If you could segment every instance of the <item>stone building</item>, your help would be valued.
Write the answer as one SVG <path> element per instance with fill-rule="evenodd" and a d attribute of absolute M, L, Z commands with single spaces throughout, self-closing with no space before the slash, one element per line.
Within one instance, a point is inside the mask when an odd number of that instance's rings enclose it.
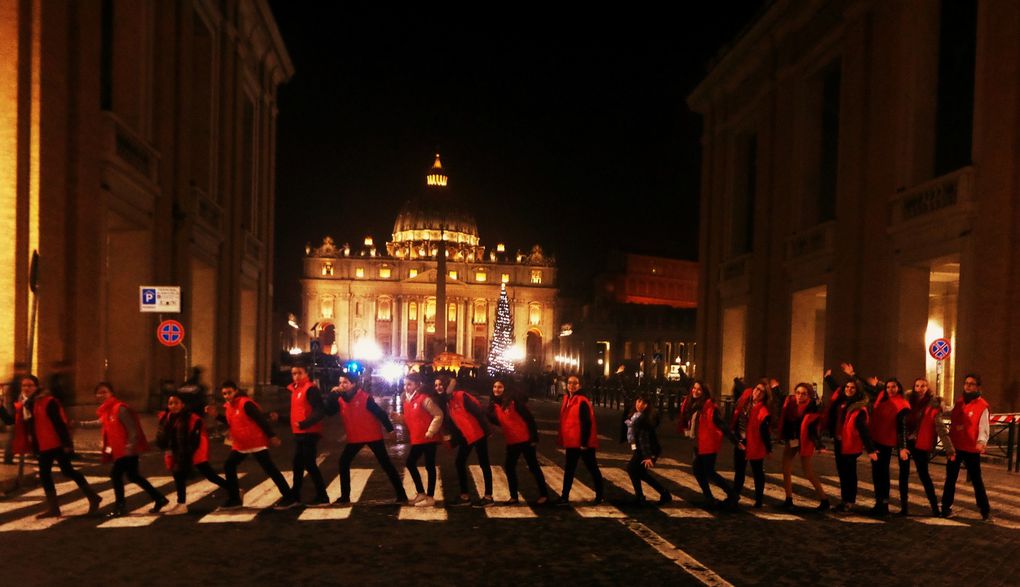
<path fill-rule="evenodd" d="M 292 64 L 265 0 L 239 1 L 84 0 L 76 2 L 0 0 L 0 210 L 0 280 L 0 379 L 7 380 L 17 366 L 45 375 L 57 366 L 69 377 L 74 396 L 68 403 L 91 403 L 94 382 L 107 379 L 140 408 L 165 379 L 180 383 L 192 365 L 204 367 L 206 384 L 230 376 L 248 388 L 268 379 L 272 350 L 270 328 L 277 87 L 293 74 Z M 156 316 L 139 312 L 139 285 L 181 285 L 183 313 L 172 315 L 186 327 L 187 363 L 183 349 L 162 347 L 155 338 Z M 38 309 L 29 287 L 29 262 L 34 250 L 39 252 Z"/>
<path fill-rule="evenodd" d="M 307 246 L 303 263 L 301 327 L 317 337 L 324 352 L 347 358 L 370 358 L 381 356 L 406 361 L 432 360 L 441 337 L 443 316 L 447 317 L 446 349 L 479 364 L 486 362 L 501 286 L 505 284 L 511 301 L 515 337 L 531 367 L 541 367 L 551 362 L 551 340 L 556 334 L 556 262 L 536 245 L 528 252 L 510 253 L 502 243 L 489 250 L 482 244 L 474 217 L 448 184 L 449 180 L 438 154 L 431 169 L 427 172 L 422 192 L 407 201 L 397 215 L 390 241 L 379 247 L 371 235 L 355 248 L 348 244 L 337 245 L 329 236 L 317 247 Z M 437 282 L 440 241 L 446 250 L 446 311 L 437 311 Z"/>
<path fill-rule="evenodd" d="M 926 351 L 933 339 L 947 337 L 954 347 L 942 377 L 946 395 L 957 393 L 963 373 L 978 371 L 996 411 L 1020 410 L 1020 358 L 1013 345 L 1020 327 L 1020 196 L 1016 169 L 1020 151 L 1020 4 L 1007 0 L 901 0 L 893 2 L 858 0 L 775 0 L 720 57 L 687 102 L 704 116 L 698 337 L 699 359 L 708 382 L 726 391 L 731 376 L 775 375 L 785 382 L 820 382 L 823 370 L 851 360 L 861 373 L 936 380 L 937 365 Z"/>

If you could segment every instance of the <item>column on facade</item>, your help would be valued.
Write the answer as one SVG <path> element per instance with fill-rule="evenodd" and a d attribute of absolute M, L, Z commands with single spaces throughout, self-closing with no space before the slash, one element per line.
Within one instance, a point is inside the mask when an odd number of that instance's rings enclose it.
<path fill-rule="evenodd" d="M 464 351 L 462 354 L 468 357 L 472 357 L 473 353 L 472 344 L 472 338 L 474 329 L 473 322 L 473 302 L 472 298 L 464 298 L 461 305 L 463 311 L 464 321 L 464 327 L 461 339 Z"/>
<path fill-rule="evenodd" d="M 464 355 L 464 347 L 463 343 L 465 315 L 463 311 L 463 298 L 456 298 L 452 301 L 457 309 L 456 335 L 455 344 L 455 352 L 458 354 Z"/>
<path fill-rule="evenodd" d="M 374 343 L 377 343 L 376 338 L 376 331 L 377 307 L 378 302 L 376 297 L 365 297 L 365 313 L 364 317 L 366 325 L 365 329 L 367 338 Z"/>
<path fill-rule="evenodd" d="M 422 360 L 425 355 L 424 345 L 425 339 L 425 296 L 418 296 L 418 305 L 419 309 L 418 314 L 417 343 L 417 351 L 415 359 Z"/>
<path fill-rule="evenodd" d="M 407 356 L 408 337 L 408 328 L 406 314 L 404 310 L 406 306 L 406 297 L 402 295 L 398 296 L 401 309 L 399 321 L 399 347 L 398 356 L 403 359 L 413 358 Z"/>
<path fill-rule="evenodd" d="M 390 317 L 391 333 L 390 355 L 393 357 L 398 357 L 402 355 L 399 345 L 400 339 L 399 325 L 403 323 L 402 316 L 402 308 L 399 295 L 391 297 L 391 313 Z"/>

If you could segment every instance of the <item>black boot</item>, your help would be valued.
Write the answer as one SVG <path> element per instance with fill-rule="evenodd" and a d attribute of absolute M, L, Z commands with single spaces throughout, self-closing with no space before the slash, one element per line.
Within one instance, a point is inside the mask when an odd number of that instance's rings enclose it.
<path fill-rule="evenodd" d="M 41 519 L 45 518 L 60 517 L 61 515 L 59 504 L 56 493 L 47 491 L 46 494 L 46 510 L 38 515 L 37 518 Z"/>
<path fill-rule="evenodd" d="M 89 503 L 89 507 L 87 513 L 88 515 L 95 514 L 98 510 L 102 498 L 89 485 L 85 485 L 82 490 Z"/>

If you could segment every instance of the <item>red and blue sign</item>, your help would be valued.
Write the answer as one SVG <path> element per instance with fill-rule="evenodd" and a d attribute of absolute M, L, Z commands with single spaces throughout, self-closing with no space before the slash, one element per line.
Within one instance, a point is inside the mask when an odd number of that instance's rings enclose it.
<path fill-rule="evenodd" d="M 165 320 L 158 325 L 157 330 L 157 338 L 161 344 L 170 347 L 179 345 L 183 341 L 185 334 L 184 326 L 179 322 L 175 320 Z"/>
<path fill-rule="evenodd" d="M 931 356 L 935 359 L 939 361 L 946 359 L 951 353 L 951 348 L 950 341 L 945 338 L 938 338 L 931 343 L 928 350 Z"/>

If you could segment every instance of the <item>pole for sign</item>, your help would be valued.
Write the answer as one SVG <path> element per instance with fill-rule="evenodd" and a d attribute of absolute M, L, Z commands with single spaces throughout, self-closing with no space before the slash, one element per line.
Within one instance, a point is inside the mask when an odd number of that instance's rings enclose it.
<path fill-rule="evenodd" d="M 942 397 L 942 376 L 944 367 L 943 364 L 943 360 L 938 360 L 936 370 L 936 397 Z"/>

